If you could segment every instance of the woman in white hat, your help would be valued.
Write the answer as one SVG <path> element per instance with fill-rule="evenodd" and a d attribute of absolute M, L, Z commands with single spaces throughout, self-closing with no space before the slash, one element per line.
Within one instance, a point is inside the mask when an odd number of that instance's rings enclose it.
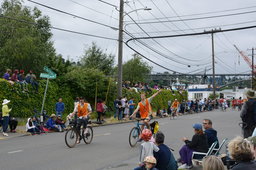
<path fill-rule="evenodd" d="M 2 108 L 3 126 L 3 136 L 8 136 L 7 132 L 6 134 L 8 126 L 9 122 L 9 112 L 13 109 L 9 109 L 7 104 L 11 101 L 10 100 L 4 99 L 2 105 L 3 105 Z"/>

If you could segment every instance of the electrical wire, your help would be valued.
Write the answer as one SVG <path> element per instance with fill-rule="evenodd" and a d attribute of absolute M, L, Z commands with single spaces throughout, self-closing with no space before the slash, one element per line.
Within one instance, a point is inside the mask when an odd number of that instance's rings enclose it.
<path fill-rule="evenodd" d="M 183 17 L 194 16 L 212 14 L 217 13 L 221 13 L 233 11 L 248 9 L 252 8 L 256 8 L 256 6 L 250 6 L 246 7 L 238 8 L 223 10 L 209 12 L 199 13 L 193 14 L 181 15 L 178 17 Z M 144 19 L 144 21 L 149 21 L 154 20 L 156 19 Z M 171 17 L 167 17 L 170 18 L 179 18 L 174 16 L 173 16 Z M 164 18 L 156 18 L 159 19 L 166 19 Z"/>
<path fill-rule="evenodd" d="M 72 0 L 68 0 L 68 1 L 73 2 L 73 3 L 83 7 L 90 10 L 103 15 L 110 17 L 113 19 L 117 20 L 119 19 L 112 16 L 102 12 L 94 9 L 94 8 L 89 7 L 76 1 Z"/>
<path fill-rule="evenodd" d="M 256 10 L 251 11 L 236 13 L 227 14 L 219 15 L 209 16 L 203 17 L 187 18 L 180 20 L 181 19 L 172 20 L 168 20 L 154 21 L 142 22 L 138 22 L 139 25 L 150 24 L 162 23 L 175 22 L 192 21 L 197 20 L 212 19 L 226 17 L 241 15 L 256 13 Z M 127 23 L 130 25 L 134 25 L 134 23 L 130 22 L 132 23 Z"/>
<path fill-rule="evenodd" d="M 114 30 L 119 30 L 118 28 L 108 25 L 102 23 L 89 19 L 83 17 L 67 12 L 61 10 L 45 5 L 41 3 L 36 2 L 32 0 L 28 0 L 28 1 L 43 7 L 59 12 L 67 15 L 81 19 L 92 23 L 100 25 L 106 27 L 110 28 Z"/>
<path fill-rule="evenodd" d="M 96 38 L 111 40 L 117 41 L 118 40 L 113 38 L 101 36 L 90 34 L 80 32 L 67 29 L 57 27 L 51 26 L 48 27 L 55 30 L 64 31 L 62 32 L 67 32 L 81 35 L 88 36 Z M 15 18 L 6 16 L 0 15 L 0 19 L 3 18 L 10 19 L 8 20 L 13 20 L 27 24 L 34 25 L 34 26 L 38 26 L 38 24 L 36 23 L 28 22 L 28 21 Z"/>

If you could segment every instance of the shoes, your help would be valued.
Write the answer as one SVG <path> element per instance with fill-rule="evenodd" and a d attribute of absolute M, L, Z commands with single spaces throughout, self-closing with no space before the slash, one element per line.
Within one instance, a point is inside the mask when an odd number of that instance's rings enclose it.
<path fill-rule="evenodd" d="M 3 136 L 9 137 L 8 136 L 8 134 L 3 132 Z"/>
<path fill-rule="evenodd" d="M 180 166 L 179 165 L 178 170 L 186 169 L 190 169 L 194 167 L 191 165 L 184 164 Z"/>

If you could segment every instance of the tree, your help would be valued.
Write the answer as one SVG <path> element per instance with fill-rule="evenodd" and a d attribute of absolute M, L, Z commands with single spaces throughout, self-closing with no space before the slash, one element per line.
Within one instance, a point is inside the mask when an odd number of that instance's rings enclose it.
<path fill-rule="evenodd" d="M 94 43 L 91 44 L 93 45 L 86 50 L 84 55 L 82 59 L 81 60 L 81 65 L 87 68 L 97 69 L 101 71 L 106 75 L 111 75 L 113 72 L 114 60 L 114 56 L 110 54 L 109 55 L 103 52 L 103 50 L 98 47 L 96 47 L 98 46 Z"/>
<path fill-rule="evenodd" d="M 51 41 L 52 34 L 50 31 L 50 24 L 48 16 L 42 16 L 41 11 L 36 8 L 31 9 L 23 6 L 20 0 L 4 0 L 0 9 L 2 12 L 2 16 L 0 20 L 0 67 L 2 72 L 5 68 L 16 69 L 24 69 L 25 71 L 32 70 L 36 72 L 41 71 L 43 67 L 49 63 L 49 58 L 56 56 L 55 50 Z"/>
<path fill-rule="evenodd" d="M 126 81 L 130 81 L 134 83 L 137 82 L 145 82 L 146 79 L 151 72 L 152 68 L 146 62 L 142 61 L 142 59 L 139 55 L 135 54 L 134 53 L 134 58 L 130 60 L 125 63 L 124 62 L 123 69 L 123 80 Z"/>

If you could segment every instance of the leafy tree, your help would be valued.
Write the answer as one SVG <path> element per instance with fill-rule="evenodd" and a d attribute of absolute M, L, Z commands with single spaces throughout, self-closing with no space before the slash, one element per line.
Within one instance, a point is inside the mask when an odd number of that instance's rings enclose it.
<path fill-rule="evenodd" d="M 51 41 L 50 23 L 48 17 L 42 15 L 41 11 L 36 8 L 31 9 L 28 7 L 22 6 L 21 0 L 4 0 L 0 9 L 3 17 L 0 18 L 0 66 L 1 70 L 0 71 L 4 71 L 5 68 L 30 70 L 31 69 L 37 72 L 41 71 L 43 67 L 49 63 L 49 58 L 55 56 L 55 50 Z"/>
<path fill-rule="evenodd" d="M 109 102 L 114 100 L 113 95 L 115 90 L 115 86 L 113 80 L 109 78 L 106 77 L 103 72 L 102 72 L 97 69 L 80 67 L 77 66 L 72 70 L 66 74 L 63 81 L 63 85 L 65 86 L 65 85 L 69 86 L 71 91 L 74 96 L 81 96 L 86 98 L 89 102 L 93 104 L 95 100 L 96 88 L 97 86 L 97 98 L 102 98 L 100 99 L 104 100 L 106 99 L 107 91 L 108 93 L 108 98 Z M 109 90 L 108 92 L 108 88 L 109 86 Z"/>
<path fill-rule="evenodd" d="M 150 75 L 152 68 L 146 62 L 142 61 L 142 59 L 139 55 L 135 54 L 134 53 L 134 58 L 130 60 L 123 64 L 123 80 L 128 81 L 130 81 L 134 83 L 137 82 L 145 82 L 146 79 L 149 73 Z"/>
<path fill-rule="evenodd" d="M 100 70 L 101 71 L 106 75 L 111 75 L 113 72 L 114 60 L 114 56 L 110 54 L 109 55 L 103 52 L 103 50 L 98 47 L 96 47 L 98 46 L 94 43 L 91 44 L 93 45 L 86 50 L 84 55 L 82 59 L 81 60 L 81 65 L 87 68 L 91 68 Z"/>

